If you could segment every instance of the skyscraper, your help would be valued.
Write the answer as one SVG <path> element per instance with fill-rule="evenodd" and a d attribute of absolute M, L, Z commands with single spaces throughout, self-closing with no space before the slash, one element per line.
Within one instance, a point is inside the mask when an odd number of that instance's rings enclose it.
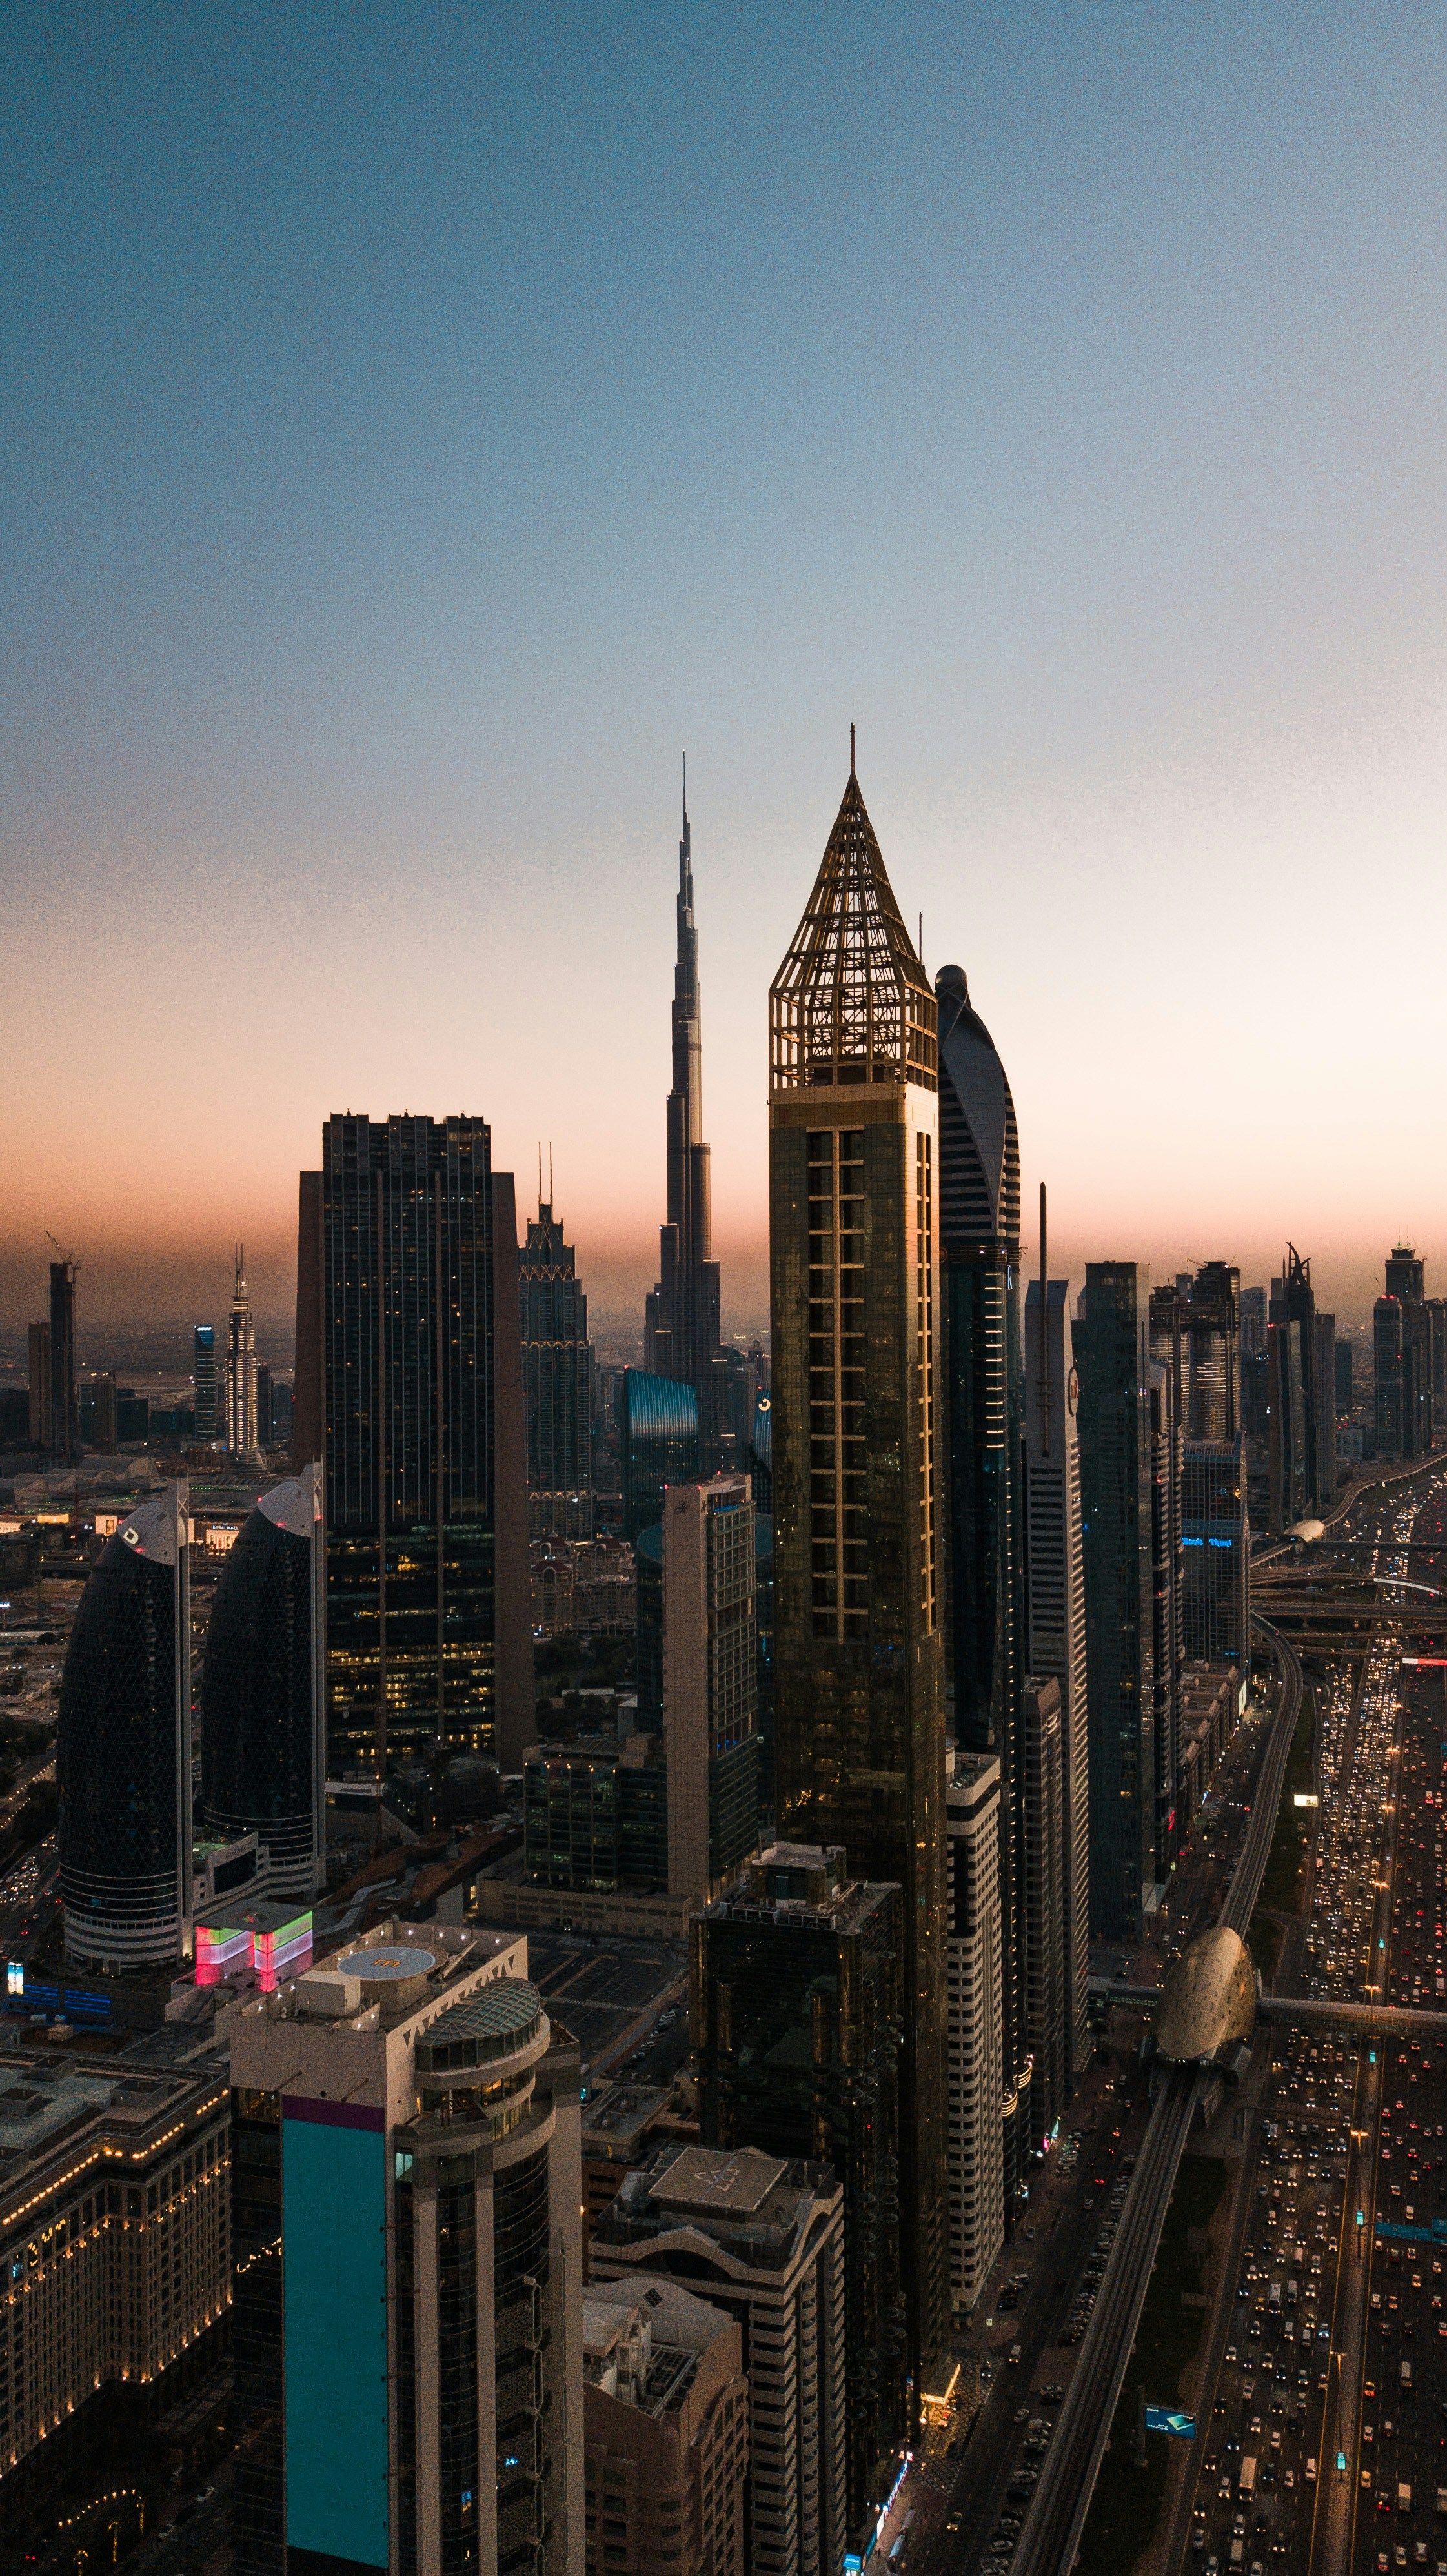
<path fill-rule="evenodd" d="M 577 1274 L 575 1251 L 540 1190 L 537 1220 L 530 1221 L 517 1268 L 527 1426 L 530 1530 L 540 1536 L 571 1527 L 568 1499 L 592 1488 L 592 1384 L 586 1296 Z"/>
<path fill-rule="evenodd" d="M 257 1453 L 256 1360 L 253 1317 L 245 1278 L 243 1247 L 236 1247 L 233 1297 L 228 1323 L 225 1378 L 226 1448 L 238 1456 L 249 1457 Z"/>
<path fill-rule="evenodd" d="M 1152 1702 L 1154 1737 L 1154 1880 L 1163 1886 L 1174 1863 L 1177 1841 L 1177 1787 L 1180 1753 L 1180 1689 L 1183 1661 L 1183 1618 L 1184 1558 L 1181 1521 L 1184 1450 L 1176 1407 L 1176 1383 L 1172 1370 L 1152 1360 L 1148 1369 L 1151 1455 L 1151 1538 Z"/>
<path fill-rule="evenodd" d="M 660 1279 L 646 1302 L 645 1361 L 649 1372 L 687 1382 L 697 1390 L 706 1447 L 711 1431 L 709 1400 L 720 1337 L 719 1269 L 711 1254 L 710 1155 L 702 1136 L 702 1068 L 701 1003 L 689 823 L 684 795 L 676 916 L 677 947 L 672 1022 L 672 1084 L 667 1103 L 667 1218 L 660 1232 Z"/>
<path fill-rule="evenodd" d="M 1388 1459 L 1425 1455 L 1431 1448 L 1433 1429 L 1433 1380 L 1432 1319 L 1425 1296 L 1425 1265 L 1410 1246 L 1398 1245 L 1388 1256 L 1385 1267 L 1385 1293 L 1374 1308 L 1375 1413 L 1377 1456 Z"/>
<path fill-rule="evenodd" d="M 113 1967 L 180 1959 L 189 1946 L 192 1893 L 188 1488 L 184 1479 L 168 1485 L 138 1507 L 105 1545 L 88 1578 L 68 1645 L 60 1692 L 56 1763 L 61 1802 L 59 1858 L 67 1953 Z"/>
<path fill-rule="evenodd" d="M 698 2058 L 700 2136 L 708 2147 L 829 2161 L 843 2186 L 847 2522 L 858 2533 L 889 2474 L 886 2463 L 907 2432 L 905 2315 L 899 2256 L 900 1890 L 849 1880 L 841 1850 L 775 1844 L 751 1861 L 741 1885 L 692 1918 L 690 2028 Z M 998 2103 L 994 2145 L 998 2167 Z"/>
<path fill-rule="evenodd" d="M 482 2576 L 583 2576 L 582 2229 L 578 2050 L 524 1976 L 526 1941 L 465 1926 L 386 1922 L 325 1963 L 259 1998 L 231 2023 L 236 2471 L 232 2519 L 238 2576 L 375 2576 L 427 2569 Z"/>
<path fill-rule="evenodd" d="M 75 1333 L 75 1286 L 78 1264 L 66 1256 L 49 1264 L 49 1348 L 51 1379 L 50 1444 L 55 1454 L 74 1463 L 81 1455 L 78 1378 Z"/>
<path fill-rule="evenodd" d="M 202 1446 L 218 1439 L 221 1429 L 214 1325 L 198 1324 L 193 1329 L 194 1428 L 197 1443 Z"/>
<path fill-rule="evenodd" d="M 1151 1402 L 1146 1269 L 1132 1262 L 1089 1263 L 1072 1338 L 1080 1392 L 1078 1417 L 1090 1712 L 1090 1895 L 1092 1931 L 1109 1939 L 1139 1938 L 1155 1878 L 1156 1746 L 1153 1600 Z"/>
<path fill-rule="evenodd" d="M 999 1760 L 1003 2156 L 1006 2218 L 1013 2212 L 1029 2134 L 1025 1984 L 1025 1782 L 1021 1736 L 1024 1570 L 1021 1519 L 1022 1362 L 1019 1313 L 1020 1199 L 1018 1135 L 1009 1084 L 989 1033 L 971 1006 L 964 971 L 950 964 L 936 977 L 939 1039 L 939 1178 L 942 1513 L 948 1568 L 947 1680 L 952 1687 L 955 1742 L 963 1750 L 995 1753 Z"/>
<path fill-rule="evenodd" d="M 270 1862 L 270 1889 L 307 1895 L 325 1882 L 325 1752 L 323 1675 L 321 1473 L 315 1465 L 303 1477 L 274 1486 L 246 1521 L 223 1566 L 208 1626 L 201 1695 L 202 1802 L 207 1832 L 220 1840 L 254 1831 Z"/>
<path fill-rule="evenodd" d="M 512 1176 L 494 1171 L 487 1122 L 462 1115 L 438 1122 L 403 1114 L 378 1123 L 349 1113 L 326 1122 L 319 1194 L 303 1190 L 298 1282 L 312 1283 L 304 1311 L 299 1287 L 297 1439 L 313 1412 L 312 1379 L 322 1355 L 328 1731 L 332 1759 L 376 1769 L 439 1738 L 516 1764 L 535 1730 L 526 1505 L 526 1453 Z M 321 1246 L 309 1245 L 309 1207 L 320 1207 Z"/>
<path fill-rule="evenodd" d="M 906 932 L 853 769 L 803 919 L 771 989 L 770 1148 L 775 1564 L 776 1808 L 781 1839 L 845 1848 L 850 1875 L 903 1888 L 902 2246 L 914 2386 L 948 2335 L 948 2230 L 945 2182 L 944 1736 L 935 1482 L 935 1280 L 938 1090 L 935 996 Z"/>
<path fill-rule="evenodd" d="M 999 1758 L 956 1751 L 951 1758 L 946 1797 L 949 1871 L 947 1965 L 948 2023 L 948 2146 L 951 2301 L 960 2322 L 973 2308 L 1003 2244 L 1005 2232 L 1002 2139 L 1002 2067 Z"/>
<path fill-rule="evenodd" d="M 755 1513 L 746 1477 L 719 1477 L 708 1483 L 671 1485 L 664 1498 L 663 1601 L 663 1705 L 668 1781 L 668 1886 L 703 1905 L 731 1881 L 758 1839 L 759 1742 L 757 1729 L 756 1552 Z"/>
<path fill-rule="evenodd" d="M 620 1378 L 618 1419 L 624 1535 L 635 1545 L 643 1532 L 662 1521 L 664 1491 L 672 1483 L 694 1479 L 700 1472 L 700 1420 L 697 1388 L 689 1382 L 643 1370 L 627 1369 Z"/>
<path fill-rule="evenodd" d="M 1334 1415 L 1334 1344 L 1330 1379 L 1320 1383 L 1325 1356 L 1324 1336 L 1319 1335 L 1309 1262 L 1288 1242 L 1282 1275 L 1272 1281 L 1267 1327 L 1269 1403 L 1270 1529 L 1279 1534 L 1305 1516 L 1313 1516 L 1330 1500 L 1334 1476 L 1334 1434 L 1332 1441 L 1331 1484 L 1323 1485 L 1326 1447 L 1322 1414 Z"/>
<path fill-rule="evenodd" d="M 1026 1398 L 1025 1414 L 1027 1597 L 1027 1669 L 1034 1678 L 1054 1677 L 1061 1699 L 1063 1882 L 1062 1909 L 1069 2082 L 1077 2083 L 1092 2053 L 1087 2023 L 1090 1887 L 1089 1740 L 1084 1567 L 1077 1423 L 1079 1389 L 1071 1352 L 1067 1281 L 1042 1278 L 1029 1283 L 1025 1311 Z M 1041 1257 L 1044 1262 L 1045 1209 L 1042 1189 Z"/>
<path fill-rule="evenodd" d="M 31 1444 L 49 1450 L 52 1445 L 52 1415 L 53 1393 L 51 1372 L 50 1328 L 47 1322 L 31 1322 L 28 1329 L 28 1436 Z"/>
<path fill-rule="evenodd" d="M 1022 1755 L 1025 1778 L 1024 1824 L 1025 2032 L 1031 2063 L 1029 2106 L 1034 2146 L 1044 2142 L 1064 2108 L 1067 2091 L 1067 2009 L 1064 1924 L 1065 1870 L 1061 1704 L 1059 1687 L 1052 1677 L 1027 1680 L 1022 1695 Z"/>

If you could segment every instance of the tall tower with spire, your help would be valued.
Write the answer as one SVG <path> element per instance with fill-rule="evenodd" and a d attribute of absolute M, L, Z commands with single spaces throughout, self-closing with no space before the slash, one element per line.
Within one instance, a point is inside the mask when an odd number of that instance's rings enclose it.
<path fill-rule="evenodd" d="M 244 1247 L 238 1245 L 235 1250 L 234 1290 L 228 1325 L 226 1364 L 226 1446 L 229 1451 L 246 1457 L 257 1450 L 257 1367 L 254 1337 L 254 1323 L 244 1270 Z"/>
<path fill-rule="evenodd" d="M 845 1849 L 851 1878 L 894 1882 L 903 1890 L 899 2225 L 906 2313 L 855 2366 L 875 2370 L 905 2423 L 949 2334 L 946 2117 L 945 1766 L 941 1563 L 937 1522 L 936 1381 L 939 1095 L 936 997 L 904 925 L 853 768 L 806 910 L 770 991 L 770 1200 L 775 1551 L 775 1743 L 777 1823 L 782 1840 Z"/>
<path fill-rule="evenodd" d="M 672 1019 L 672 1083 L 666 1111 L 667 1219 L 660 1231 L 660 1277 L 646 1304 L 645 1367 L 654 1373 L 690 1383 L 698 1389 L 701 1422 L 710 1420 L 708 1397 L 720 1348 L 719 1269 L 711 1254 L 710 1149 L 702 1139 L 701 1000 L 685 772 L 676 910 L 677 948 Z"/>

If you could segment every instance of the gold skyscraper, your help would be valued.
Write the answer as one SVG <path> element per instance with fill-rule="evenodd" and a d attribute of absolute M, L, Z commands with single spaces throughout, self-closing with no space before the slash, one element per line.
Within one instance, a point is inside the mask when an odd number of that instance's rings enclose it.
<path fill-rule="evenodd" d="M 936 1483 L 935 1301 L 938 1149 L 937 1002 L 898 910 L 853 770 L 801 925 L 770 990 L 770 1146 L 776 1624 L 776 1758 L 779 1835 L 814 1845 L 844 1844 L 851 1876 L 904 1889 L 900 2213 L 914 2389 L 949 2335 L 945 2082 L 945 1778 Z"/>

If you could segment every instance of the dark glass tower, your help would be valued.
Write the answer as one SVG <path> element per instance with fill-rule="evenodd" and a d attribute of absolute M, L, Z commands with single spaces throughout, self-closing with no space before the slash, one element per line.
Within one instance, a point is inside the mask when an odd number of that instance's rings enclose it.
<path fill-rule="evenodd" d="M 310 1265 L 304 1230 L 299 1279 L 316 1278 L 317 1321 L 302 1316 L 297 1379 L 305 1382 L 304 1348 L 315 1328 L 321 1346 L 324 1411 L 327 1714 L 331 1759 L 376 1771 L 438 1739 L 515 1763 L 534 1731 L 530 1602 L 527 1565 L 526 1456 L 512 1176 L 493 1171 L 487 1122 L 461 1115 L 440 1122 L 405 1115 L 378 1122 L 350 1114 L 329 1119 L 323 1137 L 320 1262 Z"/>
<path fill-rule="evenodd" d="M 1146 1891 L 1155 1881 L 1156 1720 L 1153 1594 L 1153 1453 L 1148 1325 L 1149 1272 L 1132 1262 L 1089 1263 L 1072 1345 L 1079 1382 L 1078 1428 L 1084 1556 L 1089 1722 L 1090 1901 L 1092 1934 L 1117 1940 L 1141 1937 Z"/>
<path fill-rule="evenodd" d="M 935 996 L 906 932 L 853 769 L 804 917 L 770 991 L 770 1135 L 776 1809 L 781 1840 L 845 1848 L 849 1875 L 902 1888 L 901 2220 L 910 2368 L 916 2390 L 950 2331 L 945 2109 L 945 1748 L 935 1481 L 935 1276 L 938 1073 Z"/>
<path fill-rule="evenodd" d="M 188 1487 L 182 1479 L 141 1505 L 106 1544 L 87 1581 L 68 1646 L 60 1693 L 56 1764 L 60 1799 L 59 1858 L 67 1951 L 75 1958 L 117 1967 L 179 1959 L 188 1947 L 191 1900 L 191 1813 Z"/>
<path fill-rule="evenodd" d="M 698 1392 L 691 1384 L 646 1370 L 627 1369 L 620 1380 L 618 1415 L 624 1534 L 631 1544 L 662 1518 L 664 1488 L 669 1484 L 693 1480 L 701 1471 Z"/>
<path fill-rule="evenodd" d="M 252 1512 L 225 1561 L 210 1618 L 201 1691 L 202 1801 L 207 1833 L 220 1839 L 255 1830 L 270 1860 L 270 1883 L 280 1893 L 310 1894 L 325 1881 L 325 1790 L 320 1590 L 322 1570 L 320 1469 L 314 1467 L 303 1477 L 272 1488 Z"/>
<path fill-rule="evenodd" d="M 532 1521 L 541 1535 L 559 1525 L 558 1500 L 592 1488 L 592 1379 L 586 1296 L 577 1274 L 575 1248 L 566 1241 L 551 1204 L 540 1196 L 537 1219 L 529 1223 L 518 1272 L 528 1450 L 528 1483 Z"/>
<path fill-rule="evenodd" d="M 686 1381 L 698 1390 L 701 1418 L 707 1423 L 720 1339 L 719 1269 L 711 1256 L 710 1153 L 702 1138 L 702 1086 L 701 1004 L 689 826 L 685 795 L 679 851 L 679 881 L 676 905 L 677 950 L 672 1018 L 672 1084 L 667 1103 L 667 1220 L 660 1231 L 660 1278 L 646 1305 L 645 1356 L 649 1372 Z"/>
<path fill-rule="evenodd" d="M 900 1890 L 847 1881 L 839 1852 L 779 1844 L 752 1859 L 740 1887 L 692 1918 L 690 2020 L 698 2062 L 700 2135 L 705 2146 L 832 2163 L 844 2187 L 847 2513 L 851 2533 L 860 2534 L 871 2499 L 879 2495 L 886 2459 L 907 2434 L 904 2407 L 905 2314 L 900 2262 Z"/>
<path fill-rule="evenodd" d="M 1018 1134 L 1009 1083 L 988 1031 L 970 1003 L 964 970 L 950 964 L 937 977 L 940 1067 L 940 1280 L 944 1521 L 948 1576 L 947 1668 L 953 1687 L 954 1738 L 961 1749 L 1000 1757 L 1003 2141 L 1006 2224 L 1011 2227 L 1029 2139 L 1045 2122 L 1032 2118 L 1027 2004 L 1026 1781 L 1021 1734 L 1025 1614 L 1022 1503 L 1023 1367 L 1019 1309 L 1020 1191 Z"/>
<path fill-rule="evenodd" d="M 74 1462 L 82 1456 L 75 1330 L 75 1284 L 78 1265 L 67 1256 L 49 1265 L 49 1349 L 51 1384 L 50 1439 L 55 1455 Z"/>

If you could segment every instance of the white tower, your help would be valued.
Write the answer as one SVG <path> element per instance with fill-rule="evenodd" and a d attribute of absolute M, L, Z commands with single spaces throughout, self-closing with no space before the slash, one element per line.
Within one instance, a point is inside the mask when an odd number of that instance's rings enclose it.
<path fill-rule="evenodd" d="M 256 1361 L 253 1318 L 244 1271 L 244 1246 L 236 1246 L 233 1298 L 229 1318 L 226 1363 L 226 1448 L 245 1457 L 257 1451 Z"/>

